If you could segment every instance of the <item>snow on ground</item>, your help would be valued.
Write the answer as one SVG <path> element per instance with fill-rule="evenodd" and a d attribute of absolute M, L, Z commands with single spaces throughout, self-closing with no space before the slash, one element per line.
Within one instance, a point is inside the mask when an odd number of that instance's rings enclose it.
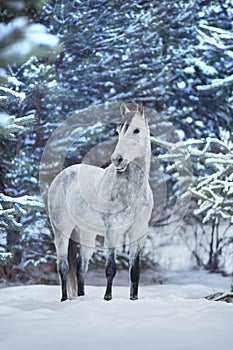
<path fill-rule="evenodd" d="M 217 291 L 229 291 L 230 279 L 204 273 L 185 273 L 181 275 L 177 274 L 167 276 L 167 285 L 141 285 L 140 290 L 140 298 L 137 302 L 128 300 L 128 286 L 114 286 L 114 299 L 109 302 L 103 301 L 104 286 L 86 286 L 86 296 L 60 303 L 60 286 L 34 285 L 5 288 L 0 290 L 0 330 L 1 348 L 5 350 L 22 349 L 26 350 L 69 349 L 109 349 L 146 349 L 150 348 L 159 350 L 168 349 L 202 350 L 207 349 L 216 350 L 220 348 L 226 350 L 232 349 L 232 333 L 233 305 L 222 302 L 207 301 L 204 297 Z"/>

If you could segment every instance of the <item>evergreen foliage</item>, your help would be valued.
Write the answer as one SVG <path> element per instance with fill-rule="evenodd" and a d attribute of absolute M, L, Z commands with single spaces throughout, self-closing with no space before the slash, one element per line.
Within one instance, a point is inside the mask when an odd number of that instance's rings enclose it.
<path fill-rule="evenodd" d="M 38 1 L 36 5 L 31 1 L 1 1 L 1 18 L 5 23 L 0 23 L 0 84 L 1 82 L 0 91 L 0 139 L 1 143 L 0 147 L 1 163 L 0 168 L 1 172 L 0 183 L 0 260 L 5 260 L 11 257 L 16 248 L 20 251 L 23 248 L 18 245 L 23 244 L 17 232 L 23 228 L 23 219 L 32 213 L 42 209 L 43 205 L 35 189 L 35 183 L 38 190 L 38 179 L 32 176 L 36 169 L 33 160 L 33 156 L 28 152 L 30 143 L 30 135 L 33 131 L 36 119 L 34 111 L 26 112 L 23 111 L 23 104 L 26 98 L 28 98 L 26 91 L 22 91 L 25 84 L 18 80 L 14 71 L 19 69 L 19 65 L 27 61 L 27 59 L 33 55 L 40 56 L 47 55 L 50 50 L 55 48 L 58 43 L 57 37 L 46 33 L 46 28 L 42 25 L 30 22 L 28 15 L 30 10 L 38 9 L 43 3 Z"/>
<path fill-rule="evenodd" d="M 0 215 L 2 240 L 1 245 L 3 252 L 20 251 L 17 266 L 26 266 L 29 261 L 35 265 L 55 259 L 45 210 L 41 208 L 38 179 L 39 165 L 44 147 L 52 132 L 73 112 L 99 103 L 120 101 L 141 102 L 158 113 L 150 116 L 150 127 L 154 137 L 173 143 L 180 139 L 186 142 L 183 151 L 189 150 L 193 161 L 194 183 L 190 191 L 199 198 L 195 204 L 196 212 L 188 214 L 210 222 L 232 217 L 232 93 L 233 77 L 232 44 L 233 40 L 231 19 L 233 12 L 231 0 L 224 0 L 218 3 L 212 0 L 180 1 L 176 3 L 169 0 L 155 1 L 94 1 L 64 0 L 34 1 L 2 0 L 0 4 L 0 99 L 0 150 L 1 154 L 0 197 L 1 202 Z M 169 214 L 179 193 L 177 162 L 167 154 L 168 144 L 153 143 L 153 156 L 159 156 L 161 169 L 165 172 L 168 199 L 163 218 Z M 83 138 L 77 142 L 67 155 L 66 165 L 80 162 L 86 151 L 102 140 L 109 140 L 114 134 L 113 125 L 96 125 L 97 120 L 93 120 L 93 129 L 83 131 Z M 157 172 L 153 170 L 151 176 L 156 186 Z M 176 136 L 169 133 L 171 124 L 176 130 Z M 180 160 L 185 155 L 180 151 Z M 84 119 L 76 122 L 82 124 Z M 21 228 L 21 234 L 16 233 Z"/>

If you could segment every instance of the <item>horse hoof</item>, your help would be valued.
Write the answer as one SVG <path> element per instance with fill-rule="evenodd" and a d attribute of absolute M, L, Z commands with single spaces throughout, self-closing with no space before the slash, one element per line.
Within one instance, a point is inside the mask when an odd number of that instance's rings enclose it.
<path fill-rule="evenodd" d="M 130 296 L 130 300 L 134 300 L 132 301 L 137 300 L 138 300 L 138 296 Z"/>
<path fill-rule="evenodd" d="M 108 301 L 112 300 L 112 296 L 110 295 L 105 295 L 104 298 L 104 300 Z"/>
<path fill-rule="evenodd" d="M 63 302 L 67 300 L 69 298 L 65 297 L 62 297 L 61 300 L 61 302 Z"/>
<path fill-rule="evenodd" d="M 61 301 L 66 301 L 68 298 L 67 294 L 65 292 L 63 295 L 62 293 Z"/>

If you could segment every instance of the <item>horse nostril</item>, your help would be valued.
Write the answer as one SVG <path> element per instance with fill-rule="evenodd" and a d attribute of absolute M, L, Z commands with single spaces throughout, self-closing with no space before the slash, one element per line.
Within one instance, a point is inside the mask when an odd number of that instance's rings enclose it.
<path fill-rule="evenodd" d="M 123 159 L 124 158 L 120 155 L 118 155 L 116 159 L 118 164 L 122 163 Z"/>

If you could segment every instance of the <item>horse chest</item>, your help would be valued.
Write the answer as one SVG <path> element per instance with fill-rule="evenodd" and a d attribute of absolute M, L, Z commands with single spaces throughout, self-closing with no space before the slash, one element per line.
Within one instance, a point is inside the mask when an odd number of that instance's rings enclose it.
<path fill-rule="evenodd" d="M 125 186 L 117 187 L 113 187 L 111 191 L 108 192 L 108 205 L 105 209 L 100 215 L 104 223 L 105 227 L 115 230 L 121 227 L 124 232 L 132 225 L 139 214 L 146 209 L 148 203 L 147 192 L 146 187 L 141 189 L 133 188 L 129 189 L 128 184 Z"/>

